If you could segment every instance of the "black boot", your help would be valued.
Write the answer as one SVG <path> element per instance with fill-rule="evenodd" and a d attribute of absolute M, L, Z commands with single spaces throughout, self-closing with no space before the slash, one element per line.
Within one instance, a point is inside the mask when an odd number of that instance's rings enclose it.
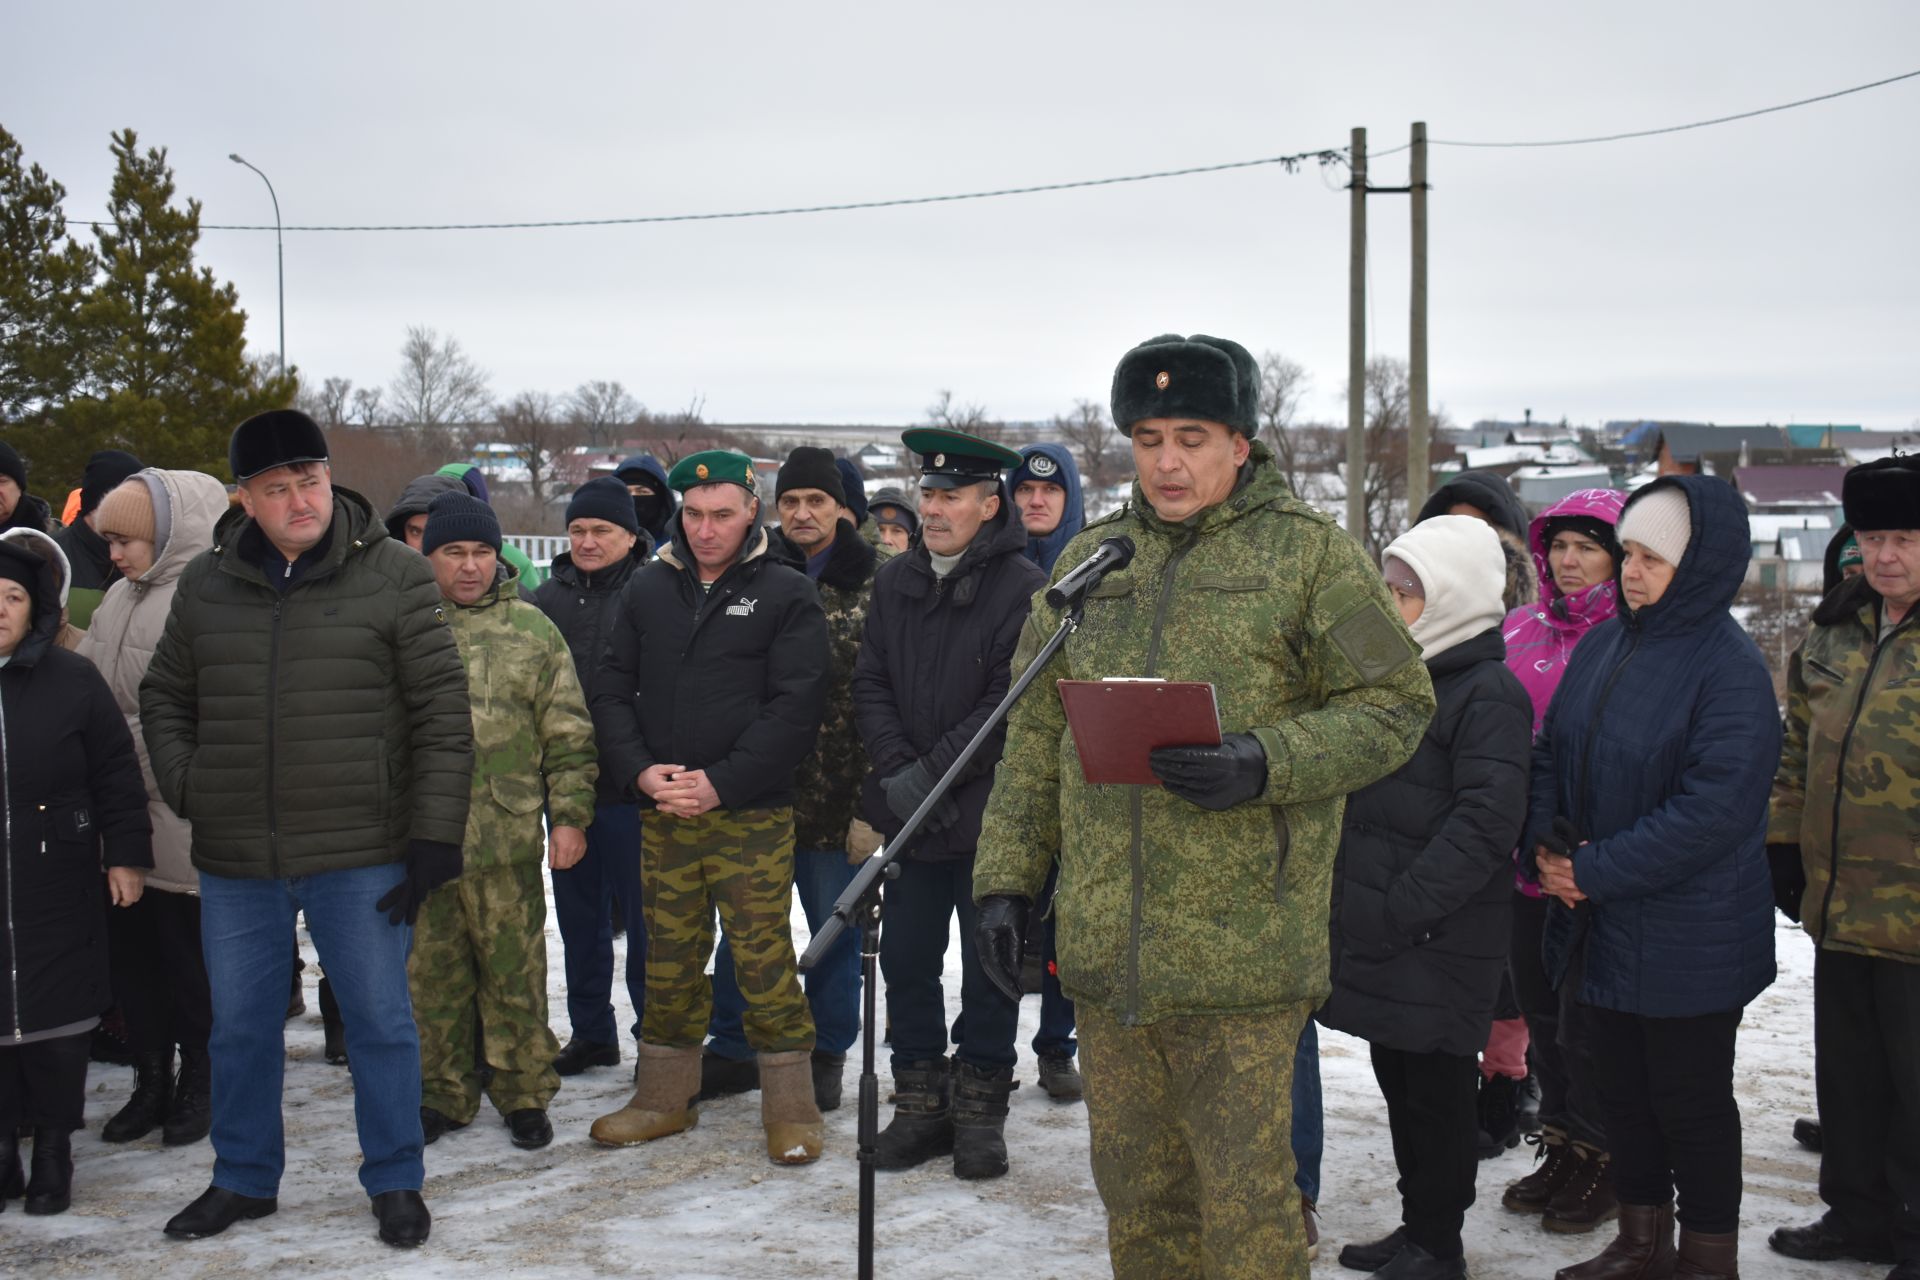
<path fill-rule="evenodd" d="M 843 1082 L 847 1055 L 843 1053 L 829 1053 L 816 1050 L 812 1053 L 811 1062 L 812 1081 L 816 1107 L 823 1112 L 837 1109 L 842 1105 Z"/>
<path fill-rule="evenodd" d="M 17 1130 L 9 1124 L 0 1135 L 0 1210 L 4 1210 L 5 1200 L 19 1198 L 24 1195 L 25 1175 L 20 1163 Z"/>
<path fill-rule="evenodd" d="M 396 1247 L 410 1248 L 425 1243 L 430 1234 L 431 1216 L 419 1191 L 394 1190 L 371 1197 L 371 1209 L 378 1222 L 378 1235 L 383 1242 Z"/>
<path fill-rule="evenodd" d="M 73 1163 L 71 1152 L 71 1135 L 63 1129 L 36 1128 L 33 1132 L 34 1149 L 31 1161 L 31 1173 L 25 1189 L 25 1211 L 33 1215 L 51 1215 L 65 1212 L 70 1204 Z"/>
<path fill-rule="evenodd" d="M 592 1068 L 618 1065 L 621 1060 L 621 1050 L 618 1044 L 602 1044 L 576 1038 L 569 1040 L 554 1061 L 554 1068 L 557 1074 L 563 1077 L 570 1077 Z"/>
<path fill-rule="evenodd" d="M 928 1160 L 954 1151 L 955 1136 L 949 1098 L 950 1082 L 949 1063 L 944 1057 L 915 1063 L 894 1071 L 895 1112 L 887 1127 L 877 1135 L 875 1143 L 875 1168 L 886 1170 L 901 1170 L 915 1167 Z"/>
<path fill-rule="evenodd" d="M 1800 1117 L 1792 1122 L 1792 1136 L 1797 1144 L 1810 1151 L 1817 1152 L 1822 1151 L 1822 1128 L 1819 1120 Z"/>
<path fill-rule="evenodd" d="M 102 1126 L 101 1135 L 103 1141 L 114 1143 L 131 1142 L 147 1135 L 163 1123 L 173 1098 L 174 1086 L 171 1050 L 159 1053 L 141 1053 L 136 1062 L 136 1084 L 129 1101 Z"/>
<path fill-rule="evenodd" d="M 1520 1082 L 1506 1076 L 1497 1074 L 1483 1079 L 1478 1097 L 1478 1122 L 1477 1151 L 1481 1159 L 1496 1157 L 1519 1145 L 1518 1106 Z"/>
<path fill-rule="evenodd" d="M 1541 1129 L 1540 1109 L 1542 1098 L 1541 1085 L 1530 1069 L 1529 1073 L 1521 1083 L 1517 1097 L 1517 1127 L 1522 1135 L 1537 1134 Z"/>
<path fill-rule="evenodd" d="M 1408 1240 L 1394 1257 L 1373 1273 L 1376 1280 L 1466 1280 L 1468 1273 L 1464 1257 L 1441 1259 L 1431 1254 L 1421 1246 Z"/>
<path fill-rule="evenodd" d="M 1003 1129 L 1008 1112 L 1008 1097 L 1015 1087 L 1011 1067 L 985 1070 L 956 1061 L 952 1089 L 952 1115 L 955 1176 L 968 1180 L 1001 1177 L 1009 1170 Z"/>
<path fill-rule="evenodd" d="M 260 1198 L 245 1196 L 217 1186 L 211 1186 L 187 1207 L 168 1221 L 163 1230 L 167 1236 L 178 1239 L 200 1239 L 220 1234 L 237 1221 L 258 1219 L 277 1212 L 277 1197 Z"/>
<path fill-rule="evenodd" d="M 1389 1235 L 1373 1241 L 1353 1243 L 1343 1247 L 1338 1256 L 1339 1266 L 1356 1271 L 1375 1272 L 1392 1260 L 1407 1244 L 1405 1226 L 1396 1228 Z"/>
<path fill-rule="evenodd" d="M 183 1050 L 181 1070 L 176 1084 L 172 1106 L 166 1118 L 162 1139 L 166 1146 L 181 1146 L 196 1143 L 207 1137 L 211 1124 L 210 1094 L 211 1090 L 210 1064 L 203 1051 L 190 1054 Z"/>
<path fill-rule="evenodd" d="M 285 1020 L 289 1021 L 306 1013 L 307 1005 L 305 1000 L 301 975 L 301 966 L 296 966 L 293 970 L 291 979 L 289 999 L 285 1014 Z"/>
<path fill-rule="evenodd" d="M 725 1057 L 709 1048 L 703 1052 L 701 1063 L 701 1087 L 695 1101 L 705 1101 L 759 1089 L 759 1072 L 757 1058 L 752 1057 L 742 1060 Z"/>
<path fill-rule="evenodd" d="M 318 982 L 318 997 L 323 1024 L 325 1061 L 334 1065 L 347 1065 L 348 1059 L 344 1031 L 344 1023 L 330 984 L 324 974 Z"/>

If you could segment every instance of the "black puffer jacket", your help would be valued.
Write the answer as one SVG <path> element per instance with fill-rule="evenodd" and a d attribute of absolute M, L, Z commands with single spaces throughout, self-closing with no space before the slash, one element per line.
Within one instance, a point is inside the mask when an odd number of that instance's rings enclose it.
<path fill-rule="evenodd" d="M 45 501 L 29 493 L 23 493 L 14 510 L 4 521 L 0 521 L 0 533 L 16 529 L 28 529 L 53 535 L 62 527 L 53 518 L 50 508 Z"/>
<path fill-rule="evenodd" d="M 13 532 L 6 545 L 38 555 L 43 562 L 30 630 L 0 672 L 0 790 L 4 790 L 5 822 L 0 838 L 5 867 L 0 883 L 0 925 L 6 930 L 4 968 L 0 968 L 0 1043 L 96 1017 L 110 1005 L 102 866 L 152 867 L 146 793 L 130 733 L 105 680 L 89 661 L 54 644 L 60 625 L 60 569 L 47 534 Z"/>
<path fill-rule="evenodd" d="M 855 719 L 873 767 L 862 789 L 861 816 L 890 838 L 905 824 L 890 808 L 880 781 L 923 759 L 936 781 L 986 720 L 1011 685 L 1010 663 L 1034 593 L 1046 584 L 1047 575 L 1024 555 L 1028 537 L 1003 494 L 1001 506 L 944 580 L 935 577 L 927 548 L 917 539 L 911 549 L 878 568 L 852 685 Z M 918 833 L 907 856 L 927 861 L 972 856 L 978 843 L 983 813 L 1006 738 L 1004 722 L 975 756 L 951 793 L 959 807 L 959 818 L 946 829 Z"/>
<path fill-rule="evenodd" d="M 678 560 L 679 518 L 669 522 L 670 543 L 657 559 L 634 571 L 621 593 L 590 698 L 603 775 L 613 777 L 626 798 L 653 807 L 634 785 L 639 774 L 657 762 L 705 771 L 725 810 L 778 808 L 792 804 L 794 769 L 815 744 L 824 706 L 829 667 L 827 625 L 813 584 L 781 541 L 760 527 L 750 532 L 744 556 L 704 590 L 693 567 Z"/>
<path fill-rule="evenodd" d="M 165 630 L 140 688 L 143 732 L 161 797 L 193 826 L 193 862 L 199 870 L 236 878 L 290 877 L 399 861 L 412 838 L 456 845 L 464 841 L 473 759 L 467 678 L 427 560 L 390 538 L 364 497 L 336 486 L 328 540 L 284 594 L 270 586 L 255 558 L 265 539 L 252 520 L 236 509 L 216 525 L 214 547 L 194 558 L 182 574 Z"/>
<path fill-rule="evenodd" d="M 557 627 L 567 642 L 582 689 L 592 691 L 597 670 L 624 585 L 651 555 L 651 539 L 643 530 L 629 557 L 593 573 L 575 567 L 570 552 L 562 552 L 552 560 L 550 576 L 533 594 L 533 601 Z M 631 799 L 621 781 L 603 768 L 596 784 L 596 801 L 602 804 L 630 803 Z"/>
<path fill-rule="evenodd" d="M 1323 1024 L 1402 1051 L 1476 1055 L 1485 1045 L 1507 957 L 1511 904 L 1512 852 L 1526 815 L 1532 709 L 1527 693 L 1505 665 L 1501 631 L 1495 627 L 1434 656 L 1428 663 L 1438 709 L 1413 757 L 1397 771 L 1355 793 L 1348 799 L 1334 879 L 1331 937 L 1332 996 L 1318 1015 Z"/>
<path fill-rule="evenodd" d="M 103 592 L 120 577 L 111 560 L 108 544 L 83 518 L 76 518 L 72 525 L 66 526 L 53 535 L 67 558 L 71 572 L 70 590 L 87 590 Z"/>

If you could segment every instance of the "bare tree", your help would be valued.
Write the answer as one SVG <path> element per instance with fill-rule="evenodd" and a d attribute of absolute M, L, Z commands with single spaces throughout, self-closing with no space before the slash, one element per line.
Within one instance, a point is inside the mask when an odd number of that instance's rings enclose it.
<path fill-rule="evenodd" d="M 1309 492 L 1309 475 L 1324 469 L 1327 463 L 1324 433 L 1319 428 L 1298 423 L 1298 411 L 1311 377 L 1303 366 L 1278 352 L 1268 351 L 1261 358 L 1261 387 L 1258 411 L 1259 434 L 1274 451 L 1276 464 L 1284 480 L 1297 495 Z"/>
<path fill-rule="evenodd" d="M 488 374 L 472 362 L 453 335 L 442 340 L 435 330 L 426 326 L 410 326 L 401 350 L 402 367 L 391 383 L 391 414 L 400 424 L 425 429 L 438 429 L 484 416 L 492 405 Z"/>
<path fill-rule="evenodd" d="M 527 484 L 535 506 L 543 510 L 557 482 L 565 479 L 567 454 L 582 439 L 583 429 L 566 420 L 554 398 L 544 392 L 524 391 L 495 409 L 498 441 L 512 447 L 527 471 Z"/>
<path fill-rule="evenodd" d="M 1366 526 L 1361 539 L 1371 558 L 1378 560 L 1383 550 L 1406 526 L 1405 496 L 1407 427 L 1410 399 L 1406 361 L 1379 355 L 1367 363 L 1364 393 L 1365 433 L 1365 475 L 1359 478 L 1365 497 Z M 1348 475 L 1347 484 L 1356 483 L 1356 478 Z"/>
<path fill-rule="evenodd" d="M 383 410 L 383 393 L 379 387 L 359 388 L 352 393 L 351 410 L 351 421 L 357 425 L 369 428 L 386 424 L 386 417 Z"/>
<path fill-rule="evenodd" d="M 952 390 L 942 389 L 937 393 L 938 399 L 926 409 L 926 425 L 966 432 L 983 439 L 1000 442 L 1006 434 L 1006 423 L 990 417 L 986 409 L 977 403 L 955 403 Z"/>
<path fill-rule="evenodd" d="M 353 395 L 351 379 L 328 377 L 317 389 L 302 385 L 295 405 L 324 428 L 332 429 L 349 423 Z"/>
<path fill-rule="evenodd" d="M 568 421 L 583 430 L 588 442 L 598 447 L 614 443 L 645 414 L 646 410 L 618 381 L 595 380 L 582 383 L 568 396 L 566 405 Z"/>
<path fill-rule="evenodd" d="M 1070 413 L 1053 417 L 1054 432 L 1065 440 L 1077 459 L 1084 487 L 1100 489 L 1117 482 L 1124 474 L 1126 461 L 1123 440 L 1108 420 L 1105 408 L 1094 401 L 1083 399 L 1076 402 Z"/>

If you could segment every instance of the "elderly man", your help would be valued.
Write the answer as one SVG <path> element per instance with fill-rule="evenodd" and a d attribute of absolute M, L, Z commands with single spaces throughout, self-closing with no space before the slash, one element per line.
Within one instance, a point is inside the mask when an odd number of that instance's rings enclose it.
<path fill-rule="evenodd" d="M 1014 982 L 1029 908 L 1058 856 L 1059 976 L 1078 1013 L 1094 1176 L 1109 1215 L 1109 1247 L 1118 1278 L 1307 1276 L 1306 1235 L 1291 1187 L 1288 1102 L 1295 1045 L 1307 1016 L 1327 996 L 1330 881 L 1345 795 L 1393 770 L 1413 752 L 1435 707 L 1429 678 L 1380 578 L 1356 542 L 1286 487 L 1258 435 L 1258 366 L 1237 342 L 1166 334 L 1128 351 L 1113 376 L 1112 419 L 1130 441 L 1138 476 L 1129 505 L 1090 526 L 1062 552 L 1061 565 L 1079 564 L 1103 538 L 1130 536 L 1138 553 L 1090 593 L 1082 623 L 1014 711 L 974 870 L 982 950 L 998 983 Z M 1054 681 L 1114 676 L 1211 682 L 1225 740 L 1153 751 L 1150 766 L 1163 786 L 1094 786 L 1083 781 Z M 1058 625 L 1059 613 L 1036 600 L 1014 668 L 1023 670 Z"/>
<path fill-rule="evenodd" d="M 1916 855 L 1915 814 L 1920 788 L 1920 704 L 1911 683 L 1920 666 L 1920 459 L 1903 456 L 1870 462 L 1849 471 L 1842 486 L 1845 518 L 1856 534 L 1865 571 L 1828 593 L 1789 669 L 1787 730 L 1774 789 L 1768 840 L 1779 906 L 1802 924 L 1817 944 L 1814 983 L 1815 1063 L 1822 1152 L 1819 1191 L 1829 1210 L 1809 1226 L 1776 1229 L 1768 1242 L 1776 1252 L 1806 1260 L 1854 1259 L 1895 1263 L 1888 1280 L 1920 1280 L 1920 856 Z"/>

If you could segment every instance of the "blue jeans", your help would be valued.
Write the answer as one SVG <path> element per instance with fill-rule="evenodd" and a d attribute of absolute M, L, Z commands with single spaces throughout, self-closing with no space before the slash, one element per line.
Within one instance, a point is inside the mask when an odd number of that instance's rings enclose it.
<path fill-rule="evenodd" d="M 1296 1045 L 1291 1097 L 1291 1144 L 1296 1164 L 1296 1184 L 1309 1200 L 1317 1203 L 1319 1197 L 1321 1164 L 1324 1145 L 1324 1126 L 1318 1040 L 1315 1021 L 1309 1016 Z"/>
<path fill-rule="evenodd" d="M 845 930 L 820 963 L 804 975 L 805 990 L 816 1028 L 816 1052 L 846 1053 L 859 1033 L 861 970 L 858 928 Z M 794 883 L 809 929 L 817 931 L 831 913 L 832 906 L 858 873 L 859 867 L 848 863 L 844 850 L 804 851 L 796 854 Z M 715 954 L 708 1048 L 722 1057 L 740 1061 L 754 1056 L 743 1034 L 744 1000 L 736 980 L 730 946 L 723 932 Z"/>
<path fill-rule="evenodd" d="M 214 1015 L 210 1043 L 214 1185 L 252 1198 L 277 1196 L 285 1163 L 282 1103 L 287 995 L 292 975 L 296 913 L 302 911 L 342 1015 L 352 1074 L 355 1115 L 363 1159 L 358 1178 L 368 1195 L 422 1188 L 421 1067 L 406 970 L 412 928 L 393 924 L 374 904 L 404 879 L 404 866 L 393 864 L 283 879 L 236 879 L 201 872 L 201 929 Z"/>
<path fill-rule="evenodd" d="M 573 1038 L 596 1044 L 618 1044 L 619 1035 L 610 998 L 613 978 L 612 903 L 617 899 L 627 929 L 625 979 L 635 1016 L 631 1032 L 637 1040 L 645 1001 L 646 932 L 642 910 L 639 869 L 641 840 L 639 808 L 637 804 L 600 804 L 586 833 L 587 851 L 574 868 L 552 871 L 556 923 L 562 940 L 568 1012 Z"/>

